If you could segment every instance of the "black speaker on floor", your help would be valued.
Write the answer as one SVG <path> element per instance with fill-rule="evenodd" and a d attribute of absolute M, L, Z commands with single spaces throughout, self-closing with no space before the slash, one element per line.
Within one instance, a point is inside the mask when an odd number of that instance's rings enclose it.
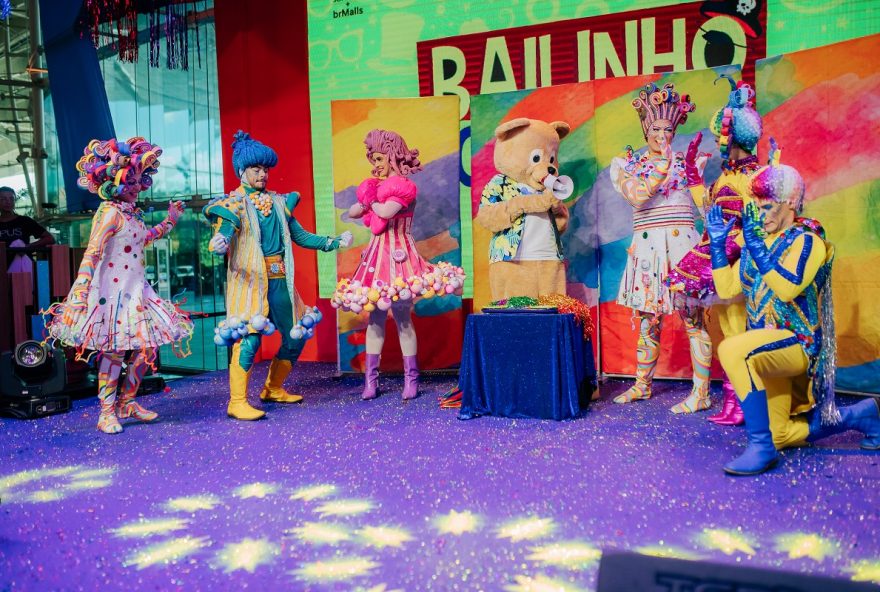
<path fill-rule="evenodd" d="M 26 341 L 16 346 L 15 351 L 0 353 L 0 414 L 7 415 L 22 419 L 35 418 L 70 410 L 70 396 L 65 393 L 66 373 L 66 362 L 63 350 L 56 348 L 52 349 L 37 341 Z"/>
<path fill-rule="evenodd" d="M 635 553 L 611 551 L 603 553 L 599 567 L 597 592 L 870 592 L 877 592 L 880 588 L 876 585 L 820 576 L 815 576 L 761 568 L 648 556 Z"/>

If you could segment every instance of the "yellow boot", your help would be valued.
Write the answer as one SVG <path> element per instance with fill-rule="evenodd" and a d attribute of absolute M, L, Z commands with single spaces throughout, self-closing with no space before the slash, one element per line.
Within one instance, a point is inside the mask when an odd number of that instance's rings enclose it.
<path fill-rule="evenodd" d="M 236 343 L 233 347 L 232 358 L 229 365 L 230 387 L 230 399 L 228 407 L 228 416 L 235 419 L 250 421 L 260 419 L 266 416 L 264 412 L 250 406 L 247 401 L 247 390 L 248 380 L 250 372 L 243 369 L 239 363 L 240 351 L 240 343 Z"/>
<path fill-rule="evenodd" d="M 292 369 L 292 364 L 290 361 L 273 358 L 270 364 L 268 375 L 265 385 L 260 395 L 260 399 L 265 402 L 288 403 L 302 403 L 303 397 L 297 394 L 292 394 L 285 391 L 282 386 L 284 381 L 290 373 Z"/>

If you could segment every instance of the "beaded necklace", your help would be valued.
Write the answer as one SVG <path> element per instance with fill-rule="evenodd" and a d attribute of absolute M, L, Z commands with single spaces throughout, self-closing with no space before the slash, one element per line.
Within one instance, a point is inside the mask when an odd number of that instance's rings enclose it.
<path fill-rule="evenodd" d="M 248 197 L 257 210 L 261 212 L 264 217 L 268 217 L 270 215 L 273 205 L 272 197 L 269 193 L 255 192 L 248 192 Z"/>

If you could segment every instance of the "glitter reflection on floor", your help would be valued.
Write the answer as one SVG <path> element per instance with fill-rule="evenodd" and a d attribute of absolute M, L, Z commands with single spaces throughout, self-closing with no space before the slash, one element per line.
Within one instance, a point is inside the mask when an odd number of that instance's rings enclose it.
<path fill-rule="evenodd" d="M 300 364 L 289 387 L 306 395 L 302 406 L 268 406 L 268 420 L 246 424 L 225 418 L 226 376 L 219 372 L 175 381 L 171 393 L 146 397 L 144 403 L 162 415 L 156 425 L 127 424 L 124 434 L 106 437 L 95 430 L 96 400 L 77 401 L 71 413 L 36 421 L 3 420 L 0 453 L 0 565 L 4 565 L 4 585 L 12 589 L 98 589 L 112 583 L 128 588 L 205 590 L 226 588 L 390 591 L 401 590 L 593 590 L 602 549 L 630 549 L 653 555 L 767 567 L 880 582 L 880 488 L 876 488 L 880 455 L 860 452 L 857 434 L 839 436 L 813 448 L 787 451 L 780 469 L 753 479 L 732 479 L 719 468 L 745 445 L 741 428 L 716 428 L 704 416 L 674 416 L 667 408 L 686 394 L 686 384 L 662 383 L 654 399 L 623 407 L 607 402 L 627 385 L 619 381 L 603 385 L 603 398 L 579 419 L 562 423 L 491 418 L 460 422 L 453 411 L 437 409 L 436 397 L 454 384 L 453 376 L 426 379 L 421 398 L 405 404 L 393 393 L 372 402 L 360 402 L 358 378 L 331 379 L 332 365 Z M 400 377 L 382 378 L 390 393 L 402 388 Z M 264 363 L 255 372 L 252 384 L 266 376 Z"/>

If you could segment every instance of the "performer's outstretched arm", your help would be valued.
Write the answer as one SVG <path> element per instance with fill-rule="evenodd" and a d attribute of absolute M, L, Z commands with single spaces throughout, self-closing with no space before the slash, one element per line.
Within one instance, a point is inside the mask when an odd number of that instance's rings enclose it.
<path fill-rule="evenodd" d="M 183 202 L 178 201 L 176 202 L 169 202 L 168 209 L 168 213 L 165 219 L 161 222 L 147 231 L 145 246 L 148 245 L 168 234 L 175 226 L 185 207 Z"/>
<path fill-rule="evenodd" d="M 320 250 L 326 252 L 338 249 L 343 241 L 345 233 L 339 237 L 335 237 L 317 235 L 310 232 L 303 228 L 293 215 L 293 210 L 299 201 L 299 194 L 294 192 L 287 195 L 288 225 L 292 240 L 296 245 L 313 250 Z"/>

